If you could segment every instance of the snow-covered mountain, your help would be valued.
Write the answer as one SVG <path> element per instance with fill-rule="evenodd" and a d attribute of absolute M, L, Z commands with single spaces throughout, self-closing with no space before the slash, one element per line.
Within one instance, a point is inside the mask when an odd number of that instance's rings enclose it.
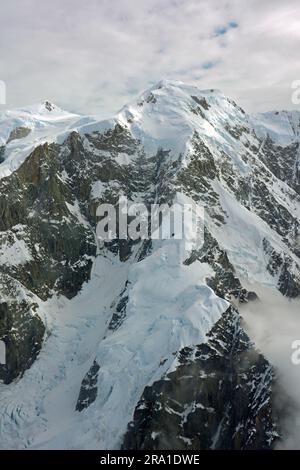
<path fill-rule="evenodd" d="M 103 121 L 94 116 L 79 116 L 67 113 L 47 102 L 38 107 L 6 112 L 0 118 L 1 157 L 0 172 L 0 337 L 7 345 L 7 364 L 0 367 L 0 446 L 4 448 L 57 448 L 136 449 L 269 448 L 275 444 L 281 432 L 273 397 L 274 369 L 248 337 L 239 313 L 240 307 L 245 302 L 260 302 L 254 291 L 257 284 L 278 291 L 290 299 L 300 296 L 300 193 L 299 112 L 275 112 L 251 116 L 218 90 L 202 90 L 180 82 L 162 81 L 123 108 L 113 119 Z M 148 204 L 196 201 L 205 208 L 204 246 L 186 248 L 186 240 L 178 239 L 98 242 L 96 235 L 96 209 L 103 201 L 117 205 L 121 195 L 132 201 Z"/>
<path fill-rule="evenodd" d="M 66 131 L 76 123 L 80 116 L 75 114 L 64 111 L 48 101 L 43 102 L 43 103 L 19 109 L 12 110 L 8 110 L 0 114 L 0 160 L 2 163 L 0 173 L 1 177 L 7 176 L 19 166 L 35 147 L 50 140 L 55 140 L 57 136 Z"/>

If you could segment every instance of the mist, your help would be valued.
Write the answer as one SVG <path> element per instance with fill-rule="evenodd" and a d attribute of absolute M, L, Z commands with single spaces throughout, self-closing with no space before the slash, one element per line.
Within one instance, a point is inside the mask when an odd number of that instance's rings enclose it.
<path fill-rule="evenodd" d="M 239 306 L 239 310 L 243 318 L 244 328 L 255 343 L 256 347 L 261 351 L 274 367 L 276 375 L 275 394 L 274 392 L 275 406 L 279 414 L 280 433 L 282 438 L 277 445 L 277 449 L 300 449 L 300 366 L 292 363 L 292 354 L 296 351 L 292 347 L 292 343 L 296 340 L 300 340 L 300 300 L 291 300 L 285 297 L 277 290 L 256 285 L 246 286 L 249 290 L 253 290 L 259 295 L 259 300 Z"/>

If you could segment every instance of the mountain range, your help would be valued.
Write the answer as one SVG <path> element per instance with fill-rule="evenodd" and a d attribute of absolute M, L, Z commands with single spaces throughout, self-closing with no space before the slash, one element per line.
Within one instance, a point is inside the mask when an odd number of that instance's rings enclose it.
<path fill-rule="evenodd" d="M 65 112 L 50 102 L 1 113 L 0 120 L 0 338 L 6 344 L 6 364 L 0 365 L 0 448 L 64 449 L 267 449 L 275 447 L 285 436 L 281 426 L 281 411 L 276 404 L 276 367 L 256 346 L 243 318 L 243 304 L 259 305 L 262 299 L 256 291 L 257 285 L 292 300 L 300 297 L 300 111 L 276 111 L 250 115 L 218 90 L 203 90 L 180 82 L 163 80 L 141 94 L 112 118 L 107 120 Z M 145 205 L 195 202 L 204 208 L 204 243 L 186 248 L 185 239 L 99 241 L 96 235 L 97 207 L 104 202 L 117 206 L 120 196 Z"/>

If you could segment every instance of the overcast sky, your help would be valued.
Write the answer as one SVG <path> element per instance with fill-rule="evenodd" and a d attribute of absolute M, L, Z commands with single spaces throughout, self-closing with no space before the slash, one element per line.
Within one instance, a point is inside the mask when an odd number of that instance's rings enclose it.
<path fill-rule="evenodd" d="M 1 2 L 0 31 L 0 79 L 6 82 L 8 107 L 32 104 L 47 99 L 69 110 L 85 113 L 96 113 L 106 116 L 113 114 L 129 100 L 153 84 L 164 78 L 176 79 L 195 84 L 201 88 L 218 88 L 234 99 L 248 111 L 291 108 L 291 83 L 300 78 L 300 0 L 294 0 L 134 0 L 8 0 Z"/>

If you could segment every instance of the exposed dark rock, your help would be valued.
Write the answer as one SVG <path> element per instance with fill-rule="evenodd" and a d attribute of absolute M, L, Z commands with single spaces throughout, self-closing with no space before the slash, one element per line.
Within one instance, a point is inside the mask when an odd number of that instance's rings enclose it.
<path fill-rule="evenodd" d="M 263 356 L 256 351 L 240 324 L 240 317 L 231 307 L 223 315 L 208 335 L 208 342 L 192 348 L 184 348 L 178 355 L 178 363 L 177 368 L 152 385 L 145 388 L 144 392 L 135 410 L 133 419 L 124 438 L 123 449 L 164 450 L 241 449 L 267 449 L 272 447 L 278 435 L 272 408 L 272 385 L 274 377 L 271 366 Z"/>
<path fill-rule="evenodd" d="M 300 194 L 300 181 L 298 171 L 298 167 L 299 163 L 297 162 L 299 149 L 299 142 L 296 142 L 284 147 L 275 144 L 269 136 L 268 136 L 263 143 L 263 151 L 260 153 L 261 159 L 277 178 L 285 182 L 299 194 Z"/>
<path fill-rule="evenodd" d="M 0 309 L 0 339 L 6 344 L 6 365 L 0 365 L 0 379 L 5 383 L 9 383 L 22 374 L 30 367 L 36 358 L 41 348 L 45 331 L 44 325 L 37 313 L 37 305 L 29 297 L 25 298 L 23 288 L 15 281 L 7 275 L 1 274 L 0 281 L 1 292 Z"/>
<path fill-rule="evenodd" d="M 278 282 L 277 286 L 281 293 L 286 296 L 292 298 L 297 298 L 300 294 L 300 264 L 298 265 L 291 257 L 286 254 L 282 253 L 278 253 L 273 247 L 269 241 L 265 238 L 263 241 L 263 246 L 265 253 L 269 256 L 269 261 L 267 265 L 268 270 L 272 276 L 278 276 Z"/>
<path fill-rule="evenodd" d="M 54 110 L 54 106 L 48 101 L 44 101 L 46 102 L 44 104 L 46 109 L 50 112 Z"/>
<path fill-rule="evenodd" d="M 114 331 L 118 329 L 120 327 L 124 320 L 126 316 L 126 309 L 128 301 L 129 296 L 128 298 L 127 290 L 128 282 L 127 280 L 124 288 L 118 297 L 113 303 L 111 307 L 112 308 L 114 313 L 113 314 L 111 320 L 109 324 L 109 330 L 113 330 Z"/>
<path fill-rule="evenodd" d="M 89 277 L 92 264 L 91 257 L 95 255 L 96 250 L 93 231 L 79 222 L 76 213 L 76 207 L 73 212 L 69 209 L 74 206 L 74 197 L 71 193 L 69 188 L 59 177 L 60 168 L 57 159 L 57 146 L 46 144 L 36 148 L 28 158 L 14 174 L 7 178 L 3 178 L 0 183 L 0 229 L 7 232 L 6 239 L 14 228 L 19 225 L 25 228 L 20 236 L 28 242 L 28 248 L 31 252 L 31 259 L 22 265 L 14 266 L 2 266 L 3 270 L 21 282 L 29 289 L 43 298 L 47 298 L 51 289 L 55 288 L 68 297 L 74 296 Z M 18 238 L 18 231 L 15 236 Z"/>
<path fill-rule="evenodd" d="M 98 374 L 100 367 L 95 359 L 93 364 L 83 380 L 82 383 L 78 399 L 76 406 L 76 410 L 80 412 L 87 408 L 96 400 L 97 394 L 97 382 Z"/>
<path fill-rule="evenodd" d="M 18 127 L 14 129 L 11 132 L 7 141 L 7 144 L 12 141 L 14 140 L 21 139 L 25 137 L 30 134 L 31 130 L 30 128 L 24 127 Z"/>
<path fill-rule="evenodd" d="M 0 164 L 4 161 L 4 157 L 5 147 L 4 145 L 0 145 Z"/>
<path fill-rule="evenodd" d="M 193 100 L 205 109 L 206 111 L 209 110 L 210 106 L 206 99 L 203 97 L 204 98 L 199 98 L 196 96 L 192 96 Z"/>
<path fill-rule="evenodd" d="M 207 280 L 207 284 L 214 290 L 217 295 L 228 300 L 233 296 L 241 302 L 246 302 L 249 300 L 254 300 L 256 293 L 250 293 L 244 288 L 235 272 L 233 265 L 229 261 L 227 253 L 219 247 L 217 240 L 210 234 L 209 230 L 205 226 L 204 231 L 204 243 L 200 250 L 192 250 L 190 257 L 185 262 L 186 266 L 198 260 L 202 263 L 207 263 L 212 267 L 215 272 L 215 275 Z"/>

